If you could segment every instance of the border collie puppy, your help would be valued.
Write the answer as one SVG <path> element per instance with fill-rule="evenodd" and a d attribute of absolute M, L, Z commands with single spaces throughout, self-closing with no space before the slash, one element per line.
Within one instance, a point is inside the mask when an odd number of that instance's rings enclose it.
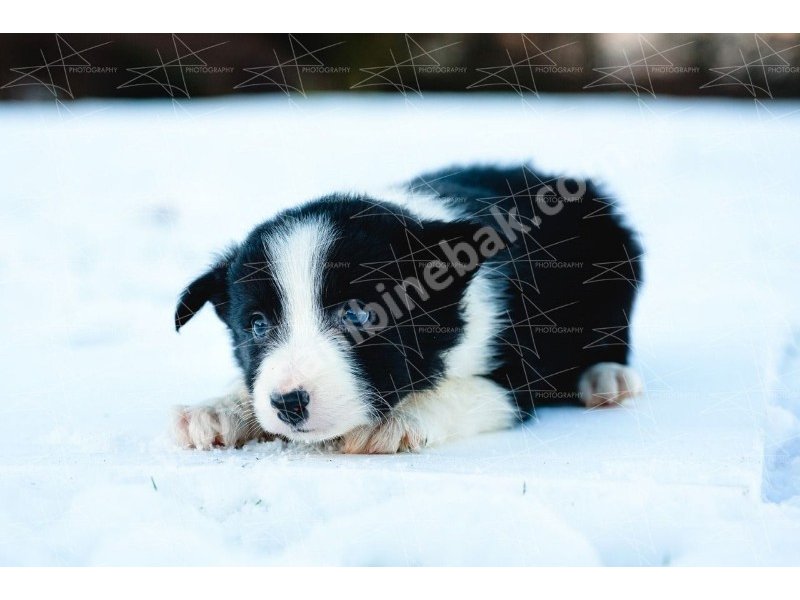
<path fill-rule="evenodd" d="M 186 447 L 236 446 L 255 438 L 274 437 L 306 442 L 331 442 L 347 453 L 393 453 L 512 426 L 546 403 L 579 401 L 590 408 L 619 402 L 641 391 L 640 378 L 627 364 L 630 316 L 641 277 L 641 248 L 611 203 L 590 181 L 545 176 L 526 166 L 507 168 L 473 166 L 428 173 L 387 194 L 330 195 L 286 211 L 256 227 L 242 243 L 229 249 L 213 266 L 185 289 L 176 308 L 175 325 L 179 331 L 208 301 L 228 328 L 243 377 L 241 389 L 206 405 L 178 408 L 174 424 L 177 440 Z"/>

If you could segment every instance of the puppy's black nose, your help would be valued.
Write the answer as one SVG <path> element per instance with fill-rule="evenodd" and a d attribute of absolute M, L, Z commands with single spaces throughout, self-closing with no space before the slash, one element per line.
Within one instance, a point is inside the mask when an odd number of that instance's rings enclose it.
<path fill-rule="evenodd" d="M 277 411 L 278 418 L 291 426 L 296 426 L 308 418 L 308 413 L 306 408 L 309 403 L 309 395 L 302 387 L 284 394 L 273 393 L 270 398 L 271 404 Z"/>

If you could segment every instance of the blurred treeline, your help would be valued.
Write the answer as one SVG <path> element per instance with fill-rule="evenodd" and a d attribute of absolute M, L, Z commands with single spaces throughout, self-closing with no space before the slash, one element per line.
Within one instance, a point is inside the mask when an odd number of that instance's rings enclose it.
<path fill-rule="evenodd" d="M 272 92 L 305 95 L 320 91 L 379 91 L 421 95 L 429 91 L 465 92 L 502 91 L 522 94 L 600 92 L 625 92 L 648 96 L 659 94 L 772 98 L 800 96 L 800 35 L 790 34 L 507 34 L 57 34 L 0 34 L 0 99 L 72 99 L 86 97 L 144 98 L 155 97 L 185 98 L 217 95 Z"/>

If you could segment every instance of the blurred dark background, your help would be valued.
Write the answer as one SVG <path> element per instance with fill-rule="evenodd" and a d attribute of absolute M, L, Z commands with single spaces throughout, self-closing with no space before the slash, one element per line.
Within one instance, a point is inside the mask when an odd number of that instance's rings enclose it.
<path fill-rule="evenodd" d="M 376 91 L 420 95 L 427 91 L 469 92 L 500 91 L 531 95 L 547 92 L 625 92 L 652 97 L 662 94 L 689 96 L 726 96 L 767 99 L 800 96 L 800 34 L 281 34 L 50 34 L 0 34 L 0 100 L 69 99 L 88 97 L 138 98 L 165 97 L 179 99 L 227 94 L 274 93 L 303 96 L 320 91 Z"/>

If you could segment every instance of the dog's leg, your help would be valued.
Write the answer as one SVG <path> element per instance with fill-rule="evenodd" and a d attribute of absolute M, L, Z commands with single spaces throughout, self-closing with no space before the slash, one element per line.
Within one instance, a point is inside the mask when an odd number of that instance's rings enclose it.
<path fill-rule="evenodd" d="M 508 391 L 484 377 L 446 378 L 433 389 L 423 392 L 410 394 L 393 409 L 386 419 L 375 425 L 359 427 L 342 437 L 342 450 L 346 453 L 395 453 L 399 451 L 415 451 L 427 445 L 435 445 L 449 440 L 510 427 L 517 420 L 515 407 Z"/>
<path fill-rule="evenodd" d="M 260 426 L 254 414 L 250 395 L 245 387 L 241 386 L 236 391 L 208 404 L 188 407 L 184 406 L 176 407 L 173 422 L 173 435 L 178 444 L 186 448 L 194 448 L 206 450 L 216 446 L 236 447 L 254 439 L 270 437 Z"/>
<path fill-rule="evenodd" d="M 602 362 L 592 366 L 581 375 L 578 384 L 578 389 L 581 399 L 587 407 L 591 408 L 619 404 L 626 399 L 640 394 L 643 388 L 641 380 L 637 372 L 629 366 L 613 362 Z"/>

